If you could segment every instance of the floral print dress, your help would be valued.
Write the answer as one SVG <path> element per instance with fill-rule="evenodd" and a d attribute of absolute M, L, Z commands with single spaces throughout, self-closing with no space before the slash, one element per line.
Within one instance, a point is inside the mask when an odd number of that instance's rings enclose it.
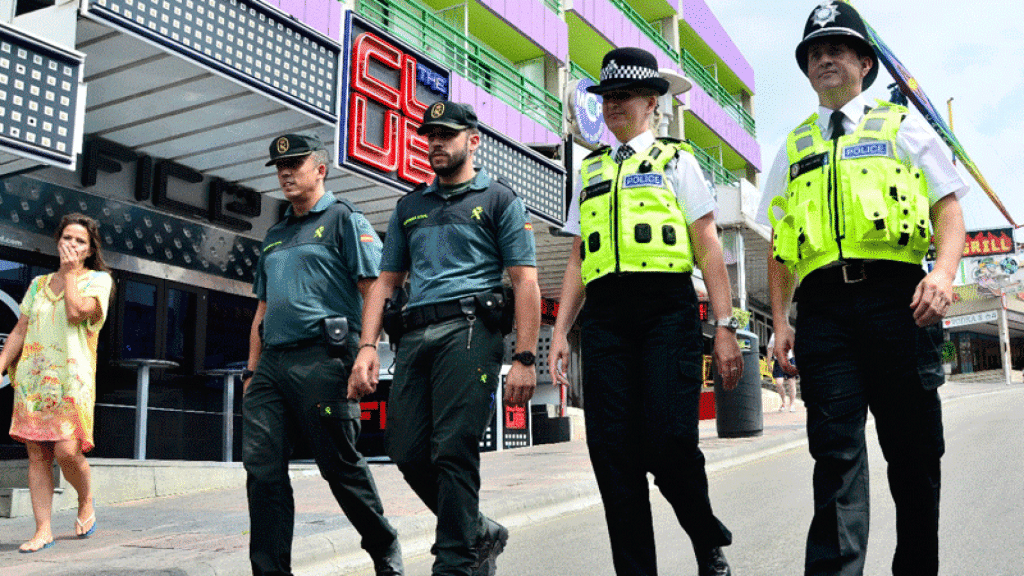
<path fill-rule="evenodd" d="M 94 447 L 93 433 L 98 334 L 106 318 L 113 283 L 109 273 L 89 270 L 78 277 L 78 285 L 82 296 L 96 298 L 102 310 L 101 318 L 96 322 L 89 320 L 76 324 L 68 324 L 63 292 L 55 295 L 50 288 L 51 274 L 38 277 L 33 280 L 20 307 L 21 313 L 28 316 L 29 323 L 21 354 L 13 373 L 14 405 L 10 436 L 19 441 L 51 442 L 79 438 L 83 454 Z"/>

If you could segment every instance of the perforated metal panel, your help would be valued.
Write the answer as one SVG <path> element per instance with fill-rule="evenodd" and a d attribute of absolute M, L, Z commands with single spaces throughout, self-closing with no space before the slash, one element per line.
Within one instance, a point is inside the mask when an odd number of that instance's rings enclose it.
<path fill-rule="evenodd" d="M 481 125 L 481 144 L 476 153 L 476 165 L 485 168 L 491 175 L 499 175 L 511 181 L 513 188 L 533 214 L 559 227 L 563 225 L 566 204 L 565 181 L 566 173 L 563 167 L 551 161 L 523 145 L 510 140 L 488 127 Z"/>
<path fill-rule="evenodd" d="M 95 218 L 99 223 L 103 249 L 251 284 L 262 242 L 216 228 L 201 225 L 134 205 L 19 176 L 0 179 L 0 219 L 5 225 L 48 236 L 54 233 L 62 217 L 67 213 L 80 212 Z"/>
<path fill-rule="evenodd" d="M 84 55 L 55 46 L 26 35 L 14 28 L 0 24 L 0 147 L 15 154 L 73 170 L 81 142 L 81 104 L 85 101 L 82 74 Z"/>
<path fill-rule="evenodd" d="M 90 0 L 84 12 L 90 17 L 164 47 L 310 113 L 331 121 L 337 118 L 336 102 L 339 46 L 330 39 L 299 23 L 290 16 L 256 0 Z"/>

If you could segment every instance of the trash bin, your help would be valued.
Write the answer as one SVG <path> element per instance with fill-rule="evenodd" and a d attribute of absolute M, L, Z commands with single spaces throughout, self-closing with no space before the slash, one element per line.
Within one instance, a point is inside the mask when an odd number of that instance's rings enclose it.
<path fill-rule="evenodd" d="M 733 438 L 759 436 L 763 434 L 763 415 L 761 379 L 759 361 L 759 339 L 754 333 L 741 330 L 736 335 L 742 355 L 744 364 L 741 377 L 735 389 L 727 391 L 723 388 L 721 379 L 716 366 L 714 370 L 714 386 L 716 401 L 716 423 L 718 436 L 722 438 Z"/>

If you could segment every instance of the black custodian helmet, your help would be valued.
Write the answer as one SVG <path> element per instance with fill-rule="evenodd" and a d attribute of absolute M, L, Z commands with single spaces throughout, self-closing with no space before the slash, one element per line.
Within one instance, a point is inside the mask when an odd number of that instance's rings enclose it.
<path fill-rule="evenodd" d="M 877 76 L 879 64 L 876 52 L 869 41 L 865 24 L 856 10 L 849 4 L 840 0 L 825 0 L 812 11 L 805 26 L 803 39 L 796 48 L 796 56 L 799 66 L 806 76 L 808 72 L 808 47 L 818 40 L 828 37 L 846 42 L 861 55 L 870 57 L 873 64 L 862 82 L 862 90 L 871 86 Z"/>

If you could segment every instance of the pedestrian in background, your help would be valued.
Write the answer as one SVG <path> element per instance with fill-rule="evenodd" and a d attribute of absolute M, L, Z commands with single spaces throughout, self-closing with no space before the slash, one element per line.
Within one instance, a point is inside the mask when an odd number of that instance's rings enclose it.
<path fill-rule="evenodd" d="M 844 2 L 824 2 L 812 11 L 796 50 L 797 62 L 819 98 L 818 110 L 791 133 L 777 155 L 767 179 L 758 219 L 773 226 L 772 254 L 768 260 L 769 285 L 776 339 L 774 353 L 788 373 L 796 373 L 786 356 L 793 349 L 800 362 L 801 390 L 807 413 L 808 445 L 814 461 L 814 514 L 806 542 L 805 575 L 862 575 L 868 540 L 869 494 L 865 420 L 869 409 L 873 415 L 896 511 L 897 543 L 892 565 L 893 575 L 935 576 L 938 572 L 938 526 L 941 458 L 944 448 L 940 400 L 937 389 L 944 381 L 940 352 L 943 336 L 939 322 L 952 301 L 952 283 L 963 249 L 965 232 L 959 198 L 969 190 L 950 161 L 949 152 L 934 131 L 905 107 L 884 101 L 868 102 L 861 94 L 876 79 L 879 63 L 859 13 Z M 933 229 L 937 256 L 933 270 L 926 274 L 922 267 Z M 790 308 L 798 283 L 796 333 L 789 324 Z"/>
<path fill-rule="evenodd" d="M 575 235 L 562 285 L 560 310 L 553 333 L 549 359 L 552 381 L 565 385 L 570 352 L 566 335 L 579 313 L 581 317 L 581 357 L 588 448 L 604 504 L 616 575 L 657 575 L 655 548 L 647 475 L 649 471 L 690 538 L 697 559 L 699 576 L 728 576 L 731 572 L 721 547 L 731 544 L 731 534 L 712 512 L 698 430 L 704 344 L 691 272 L 695 264 L 700 268 L 717 318 L 713 354 L 726 391 L 734 389 L 742 372 L 742 358 L 735 335 L 739 323 L 732 315 L 731 290 L 713 214 L 715 201 L 689 145 L 676 140 L 655 137 L 651 130 L 659 96 L 667 93 L 670 83 L 659 75 L 655 56 L 638 48 L 617 48 L 604 56 L 600 83 L 587 89 L 602 96 L 605 123 L 621 144 L 599 149 L 583 160 L 564 230 Z"/>
<path fill-rule="evenodd" d="M 796 375 L 787 373 L 783 368 L 782 364 L 775 355 L 775 336 L 773 332 L 767 346 L 767 350 L 769 358 L 769 362 L 772 367 L 772 374 L 776 390 L 780 397 L 781 401 L 779 412 L 784 412 L 788 408 L 790 412 L 795 412 L 796 388 Z M 796 363 L 792 350 L 788 354 L 788 360 L 790 364 L 795 367 Z"/>
<path fill-rule="evenodd" d="M 30 553 L 54 546 L 51 523 L 53 487 L 52 463 L 56 459 L 64 476 L 78 493 L 78 512 L 74 529 L 79 539 L 91 536 L 97 528 L 90 468 L 84 455 L 94 447 L 93 435 L 98 337 L 107 315 L 113 282 L 103 258 L 98 226 L 95 220 L 82 214 L 75 213 L 63 216 L 55 236 L 60 264 L 57 272 L 34 278 L 21 304 L 19 320 L 8 337 L 0 357 L 0 371 L 5 372 L 12 367 L 10 377 L 15 396 L 10 437 L 25 443 L 29 459 L 29 486 L 36 529 L 34 536 L 18 548 L 22 553 Z"/>
<path fill-rule="evenodd" d="M 255 576 L 291 574 L 291 551 L 294 523 L 294 501 L 287 467 L 294 443 L 305 442 L 339 505 L 362 538 L 361 545 L 372 558 L 377 576 L 394 576 L 404 574 L 398 535 L 383 515 L 383 507 L 366 461 L 356 449 L 361 413 L 358 401 L 347 399 L 347 384 L 359 336 L 362 299 L 378 273 L 381 241 L 365 217 L 350 203 L 324 190 L 330 159 L 322 142 L 316 135 L 286 134 L 271 141 L 267 166 L 275 166 L 282 192 L 289 205 L 283 219 L 266 232 L 253 289 L 259 300 L 251 329 L 248 367 L 243 376 L 243 462 L 248 475 L 247 485 L 250 520 L 250 559 Z"/>
<path fill-rule="evenodd" d="M 507 183 L 472 165 L 480 140 L 476 114 L 469 105 L 440 100 L 429 107 L 417 132 L 427 137 L 430 165 L 437 176 L 431 185 L 422 184 L 399 201 L 390 219 L 379 276 L 364 309 L 364 330 L 353 375 L 351 397 L 358 397 L 376 390 L 379 362 L 376 348 L 386 299 L 410 277 L 408 307 L 401 315 L 401 328 L 388 331 L 393 341 L 398 340 L 394 378 L 389 397 L 385 448 L 412 488 L 437 517 L 434 576 L 494 576 L 496 559 L 508 540 L 508 529 L 479 513 L 480 467 L 480 441 L 502 400 L 495 397 L 504 350 L 503 331 L 511 329 L 512 310 L 502 287 L 502 274 L 508 272 L 514 297 L 516 350 L 506 379 L 504 401 L 510 405 L 524 405 L 532 396 L 536 385 L 535 354 L 540 321 L 540 295 L 535 264 L 535 241 L 526 207 Z"/>

